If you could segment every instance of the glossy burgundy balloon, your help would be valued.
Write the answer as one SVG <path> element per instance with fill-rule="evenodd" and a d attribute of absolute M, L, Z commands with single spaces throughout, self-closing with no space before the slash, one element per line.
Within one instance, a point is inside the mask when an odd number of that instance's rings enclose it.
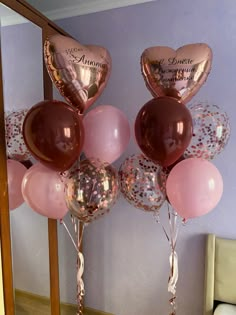
<path fill-rule="evenodd" d="M 84 130 L 81 118 L 77 114 L 69 105 L 59 101 L 44 101 L 37 104 L 30 109 L 25 118 L 23 126 L 23 132 L 24 140 L 28 148 L 34 157 L 47 167 L 57 171 L 64 171 L 70 168 L 79 156 L 83 145 L 84 137 Z"/>
<path fill-rule="evenodd" d="M 189 144 L 192 136 L 192 118 L 188 109 L 181 103 L 174 98 L 166 97 L 159 97 L 151 100 L 143 106 L 136 117 L 135 126 L 135 134 L 138 145 L 144 154 L 153 161 L 165 167 L 171 165 L 180 158 Z"/>

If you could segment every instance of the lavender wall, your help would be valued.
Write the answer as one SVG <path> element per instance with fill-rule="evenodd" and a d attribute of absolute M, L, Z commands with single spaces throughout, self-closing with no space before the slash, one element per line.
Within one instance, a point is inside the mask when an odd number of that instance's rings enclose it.
<path fill-rule="evenodd" d="M 42 34 L 41 29 L 31 23 L 25 23 L 20 25 L 1 27 L 1 47 L 3 71 L 4 91 L 4 100 L 5 112 L 9 113 L 15 110 L 30 108 L 35 104 L 43 100 L 43 65 L 42 42 Z M 11 222 L 13 265 L 14 283 L 14 287 L 18 289 L 49 297 L 50 293 L 49 282 L 48 229 L 48 225 L 47 218 L 39 215 L 31 209 L 24 203 L 17 209 L 10 212 Z M 76 301 L 76 257 L 74 249 L 69 239 L 62 226 L 58 224 L 59 240 L 60 268 L 60 279 L 61 301 L 75 303 Z M 60 98 L 55 90 L 55 98 Z"/>
<path fill-rule="evenodd" d="M 18 25 L 5 27 L 1 28 L 1 47 L 3 71 L 4 95 L 4 104 L 6 112 L 12 112 L 13 110 L 26 109 L 43 99 L 43 62 L 41 45 L 42 36 L 41 29 L 29 23 Z M 49 296 L 49 264 L 48 245 L 47 218 L 42 217 L 33 211 L 24 203 L 17 209 L 10 212 L 12 243 L 13 265 L 14 284 L 15 288 L 45 296 Z"/>
<path fill-rule="evenodd" d="M 236 155 L 235 147 L 236 137 L 234 126 L 236 112 L 235 107 L 235 92 L 236 4 L 234 0 L 228 0 L 223 3 L 219 0 L 200 0 L 190 4 L 188 0 L 160 0 L 145 4 L 61 20 L 57 23 L 84 44 L 96 44 L 104 46 L 110 51 L 113 61 L 113 69 L 109 84 L 96 104 L 111 104 L 123 110 L 132 125 L 139 109 L 151 97 L 145 86 L 140 71 L 139 59 L 143 50 L 149 46 L 164 45 L 176 48 L 187 43 L 206 42 L 212 47 L 214 54 L 213 68 L 207 82 L 194 99 L 216 104 L 225 109 L 230 117 L 232 126 L 231 138 L 225 151 L 214 162 L 224 177 L 224 196 L 214 211 L 203 217 L 191 221 L 181 229 L 177 249 L 179 257 L 179 279 L 177 291 L 178 313 L 197 315 L 201 314 L 203 302 L 204 258 L 205 237 L 206 233 L 215 233 L 221 236 L 236 238 L 235 224 L 236 220 L 234 196 L 236 189 L 236 169 L 235 165 Z M 168 263 L 169 247 L 162 230 L 151 215 L 135 209 L 121 198 L 110 214 L 88 226 L 85 235 L 85 263 L 86 305 L 108 311 L 118 315 L 168 314 L 168 304 L 167 283 L 169 268 Z M 132 139 L 128 149 L 116 164 L 117 168 L 125 157 L 139 151 Z M 165 223 L 166 208 L 162 208 L 162 216 Z M 69 281 L 66 286 L 72 286 Z"/>
<path fill-rule="evenodd" d="M 21 109 L 30 108 L 43 99 L 43 66 L 42 43 L 42 34 L 41 29 L 31 23 L 23 23 L 25 24 L 9 26 L 1 28 L 1 47 L 3 70 L 4 92 L 4 104 L 6 113 Z M 47 218 L 39 215 L 31 209 L 24 203 L 17 209 L 11 212 L 11 222 L 12 244 L 13 263 L 14 287 L 18 289 L 49 297 L 50 293 L 49 284 L 49 266 L 48 243 L 48 227 Z M 58 225 L 59 237 L 60 271 L 61 293 L 61 300 L 74 303 L 76 299 L 76 255 L 69 239 L 62 226 Z M 57 93 L 56 98 L 60 98 Z M 71 282 L 70 286 L 66 285 Z"/>

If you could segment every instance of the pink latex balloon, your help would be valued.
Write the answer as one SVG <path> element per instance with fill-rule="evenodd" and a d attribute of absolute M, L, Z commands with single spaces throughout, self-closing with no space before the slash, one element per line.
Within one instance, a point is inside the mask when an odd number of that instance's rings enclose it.
<path fill-rule="evenodd" d="M 85 116 L 83 120 L 85 131 L 85 139 L 84 143 L 83 150 L 87 158 L 89 159 L 93 158 L 101 160 L 102 162 L 106 162 L 111 163 L 118 159 L 125 150 L 129 142 L 130 138 L 130 130 L 129 123 L 126 117 L 119 109 L 109 105 L 101 105 L 92 110 Z"/>
<path fill-rule="evenodd" d="M 171 204 L 178 214 L 185 219 L 192 218 L 204 215 L 212 210 L 217 205 L 221 198 L 223 191 L 223 182 L 221 174 L 213 164 L 207 160 L 195 158 L 189 158 L 178 163 L 171 171 L 168 177 L 166 185 L 166 189 L 169 200 Z"/>
<path fill-rule="evenodd" d="M 8 186 L 9 206 L 9 210 L 13 210 L 17 208 L 22 204 L 24 203 L 24 201 L 21 190 L 21 186 L 23 178 L 27 170 L 27 168 L 19 162 L 17 161 L 8 159 L 7 162 L 7 166 Z"/>
<path fill-rule="evenodd" d="M 23 179 L 22 184 L 22 193 L 26 203 L 35 211 L 41 215 L 54 219 L 59 219 L 63 218 L 68 211 L 65 201 L 64 196 L 64 184 L 58 173 L 47 168 L 39 163 L 31 167 L 26 173 Z"/>

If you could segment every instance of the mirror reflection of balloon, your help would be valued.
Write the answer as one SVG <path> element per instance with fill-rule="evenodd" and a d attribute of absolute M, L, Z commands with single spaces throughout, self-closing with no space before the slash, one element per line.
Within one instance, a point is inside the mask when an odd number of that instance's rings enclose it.
<path fill-rule="evenodd" d="M 17 208 L 22 204 L 23 204 L 24 200 L 21 189 L 21 184 L 27 169 L 24 165 L 19 162 L 14 160 L 8 159 L 7 162 L 7 167 L 8 187 L 9 207 L 10 210 L 13 210 Z"/>
<path fill-rule="evenodd" d="M 24 141 L 22 132 L 22 128 L 24 120 L 25 117 L 28 111 L 28 109 L 18 109 L 20 110 L 15 110 L 6 115 L 5 120 L 5 130 L 6 142 L 7 156 L 11 159 L 18 161 L 26 161 L 30 159 L 31 159 L 31 155 Z"/>

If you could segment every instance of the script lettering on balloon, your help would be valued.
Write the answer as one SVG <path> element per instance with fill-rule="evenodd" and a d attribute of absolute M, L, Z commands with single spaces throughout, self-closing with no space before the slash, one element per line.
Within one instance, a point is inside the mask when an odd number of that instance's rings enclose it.
<path fill-rule="evenodd" d="M 147 87 L 154 97 L 167 96 L 173 97 L 182 102 L 182 103 L 186 103 L 195 95 L 206 80 L 211 68 L 212 58 L 212 52 L 210 47 L 205 44 L 190 44 L 179 48 L 175 51 L 173 48 L 159 46 L 147 48 L 141 55 L 141 70 Z"/>
<path fill-rule="evenodd" d="M 105 87 L 109 77 L 111 69 L 111 58 L 108 51 L 104 48 L 100 46 L 84 46 L 71 38 L 57 34 L 45 41 L 44 48 L 44 56 L 46 65 L 50 76 L 61 94 L 69 104 L 76 108 L 80 114 L 81 114 L 93 104 L 103 91 Z"/>
<path fill-rule="evenodd" d="M 108 66 L 104 63 L 98 62 L 94 60 L 88 59 L 86 59 L 86 55 L 84 53 L 81 57 L 75 56 L 75 55 L 71 53 L 72 60 L 70 60 L 74 63 L 79 63 L 85 65 L 91 66 L 99 68 L 105 68 Z"/>
<path fill-rule="evenodd" d="M 156 75 L 152 78 L 155 82 L 159 75 L 161 77 L 163 82 L 189 81 L 194 80 L 194 75 L 197 71 L 197 67 L 195 67 L 194 60 L 185 58 L 181 59 L 173 58 L 170 58 L 166 59 L 156 60 L 151 63 L 151 66 L 152 72 Z"/>

